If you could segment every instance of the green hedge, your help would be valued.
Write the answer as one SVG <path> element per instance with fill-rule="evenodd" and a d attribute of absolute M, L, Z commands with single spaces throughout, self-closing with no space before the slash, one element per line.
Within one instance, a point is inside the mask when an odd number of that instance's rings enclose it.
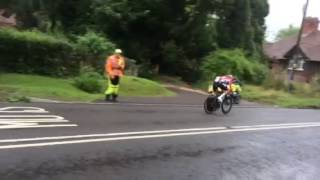
<path fill-rule="evenodd" d="M 81 56 L 81 50 L 76 47 L 65 39 L 58 38 L 36 31 L 20 31 L 8 28 L 0 28 L 0 66 L 2 70 L 10 72 L 27 73 L 31 73 L 54 76 L 59 76 L 72 75 L 78 73 Z"/>
<path fill-rule="evenodd" d="M 213 52 L 206 57 L 205 58 L 201 66 L 201 70 L 203 74 L 201 78 L 206 80 L 214 78 L 215 76 L 222 75 L 231 74 L 236 76 L 242 80 L 253 83 L 260 84 L 263 82 L 266 77 L 268 71 L 266 67 L 262 64 L 258 63 L 258 61 L 249 60 L 243 51 L 239 49 L 232 50 L 218 50 Z"/>

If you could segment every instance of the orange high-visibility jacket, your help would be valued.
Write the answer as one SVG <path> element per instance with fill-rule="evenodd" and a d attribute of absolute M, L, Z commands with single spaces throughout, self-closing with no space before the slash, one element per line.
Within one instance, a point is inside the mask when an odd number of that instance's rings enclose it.
<path fill-rule="evenodd" d="M 105 72 L 110 76 L 120 76 L 120 77 L 124 75 L 125 63 L 124 58 L 121 56 L 116 55 L 112 55 L 107 58 L 105 65 Z"/>

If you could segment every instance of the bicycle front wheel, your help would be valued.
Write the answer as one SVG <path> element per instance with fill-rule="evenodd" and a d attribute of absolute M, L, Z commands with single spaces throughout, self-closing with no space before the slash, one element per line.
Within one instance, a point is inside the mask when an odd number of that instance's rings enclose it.
<path fill-rule="evenodd" d="M 230 96 L 226 96 L 221 105 L 222 112 L 225 114 L 231 113 L 230 112 L 232 108 L 233 102 L 233 101 L 231 97 Z"/>

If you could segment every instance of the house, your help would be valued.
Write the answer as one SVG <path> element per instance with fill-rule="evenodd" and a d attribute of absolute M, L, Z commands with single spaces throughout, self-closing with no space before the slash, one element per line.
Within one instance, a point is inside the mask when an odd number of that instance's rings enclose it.
<path fill-rule="evenodd" d="M 15 14 L 12 15 L 8 17 L 5 16 L 5 10 L 1 9 L 0 10 L 0 27 L 13 27 L 17 25 L 16 16 Z"/>
<path fill-rule="evenodd" d="M 310 82 L 316 75 L 320 75 L 320 41 L 319 18 L 307 17 L 304 22 L 302 32 L 301 43 L 299 47 L 296 46 L 298 37 L 297 35 L 290 37 L 284 39 L 274 43 L 268 43 L 264 44 L 264 52 L 270 61 L 270 67 L 274 72 L 285 71 L 295 69 L 295 73 L 294 80 L 301 82 Z M 294 58 L 298 61 L 293 61 Z"/>

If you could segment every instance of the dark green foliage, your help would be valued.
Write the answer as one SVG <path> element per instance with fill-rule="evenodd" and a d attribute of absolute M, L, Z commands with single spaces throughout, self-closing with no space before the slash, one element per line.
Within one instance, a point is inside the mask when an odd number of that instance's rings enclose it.
<path fill-rule="evenodd" d="M 203 79 L 213 79 L 215 76 L 231 74 L 236 76 L 243 81 L 245 81 L 259 84 L 263 82 L 265 78 L 267 73 L 267 68 L 262 65 L 258 64 L 257 62 L 251 61 L 246 57 L 244 52 L 238 49 L 233 50 L 219 50 L 210 54 L 210 55 L 205 58 L 203 63 L 201 67 L 203 74 Z"/>
<path fill-rule="evenodd" d="M 99 73 L 95 72 L 93 68 L 84 67 L 81 71 L 79 76 L 78 77 L 74 79 L 74 85 L 81 90 L 85 91 L 86 92 L 94 94 L 95 93 L 101 93 L 102 89 L 101 83 L 98 81 L 102 80 L 102 76 Z"/>
<path fill-rule="evenodd" d="M 262 44 L 264 39 L 265 19 L 268 13 L 268 5 L 267 0 L 147 0 L 130 1 L 126 0 L 12 0 L 4 0 L 7 8 L 18 13 L 18 17 L 21 21 L 24 28 L 35 27 L 42 30 L 51 32 L 60 31 L 77 41 L 77 35 L 86 39 L 91 38 L 98 43 L 103 38 L 108 38 L 124 50 L 126 56 L 134 59 L 147 69 L 153 69 L 158 66 L 159 72 L 171 75 L 180 76 L 189 81 L 193 81 L 199 78 L 201 60 L 211 52 L 219 48 L 231 49 L 236 48 L 244 49 L 247 56 L 253 56 L 255 60 L 259 59 L 262 52 Z M 99 54 L 95 52 L 96 42 L 87 46 L 92 50 L 86 51 L 85 60 L 91 59 L 90 64 L 96 67 L 101 66 L 105 55 L 110 53 L 109 50 L 105 50 L 98 44 Z M 84 34 L 89 31 L 100 32 L 98 39 L 90 34 Z"/>
<path fill-rule="evenodd" d="M 27 31 L 21 32 L 16 30 L 10 29 L 6 29 L 2 28 L 0 31 L 0 52 L 1 56 L 0 65 L 1 69 L 11 72 L 28 73 L 33 73 L 45 75 L 58 76 L 70 75 L 78 73 L 79 63 L 79 52 L 67 41 L 63 39 L 58 39 L 54 37 L 46 35 L 42 33 L 35 31 Z"/>
<path fill-rule="evenodd" d="M 86 64 L 91 66 L 97 69 L 104 70 L 104 66 L 106 57 L 114 52 L 115 46 L 116 45 L 102 35 L 96 33 L 92 31 L 90 31 L 85 34 L 80 36 L 76 36 L 76 42 L 78 47 L 83 50 L 83 52 L 85 55 L 84 60 Z"/>
<path fill-rule="evenodd" d="M 268 14 L 269 10 L 268 4 L 266 0 L 226 0 L 219 3 L 220 8 L 217 12 L 219 19 L 217 23 L 218 35 L 218 43 L 221 48 L 241 48 L 245 50 L 248 55 L 253 55 L 253 56 L 262 52 L 262 44 L 264 39 L 265 25 L 265 18 Z"/>
<path fill-rule="evenodd" d="M 139 67 L 138 76 L 140 77 L 150 79 L 154 78 L 157 74 L 157 73 L 152 65 L 144 63 L 143 65 L 142 63 L 140 69 Z"/>
<path fill-rule="evenodd" d="M 138 1 L 128 1 L 122 0 L 118 1 L 110 0 L 103 0 L 94 2 L 95 15 L 94 15 L 98 29 L 102 29 L 107 34 L 118 44 L 125 49 L 126 54 L 133 58 L 138 60 L 138 63 L 145 64 L 151 64 L 152 67 L 159 66 L 160 73 L 183 76 L 186 79 L 191 79 L 186 76 L 192 76 L 198 69 L 201 57 L 213 50 L 216 44 L 214 41 L 214 23 L 208 15 L 209 11 L 206 1 L 189 1 L 183 0 L 169 1 L 165 0 L 151 1 L 146 0 Z"/>

